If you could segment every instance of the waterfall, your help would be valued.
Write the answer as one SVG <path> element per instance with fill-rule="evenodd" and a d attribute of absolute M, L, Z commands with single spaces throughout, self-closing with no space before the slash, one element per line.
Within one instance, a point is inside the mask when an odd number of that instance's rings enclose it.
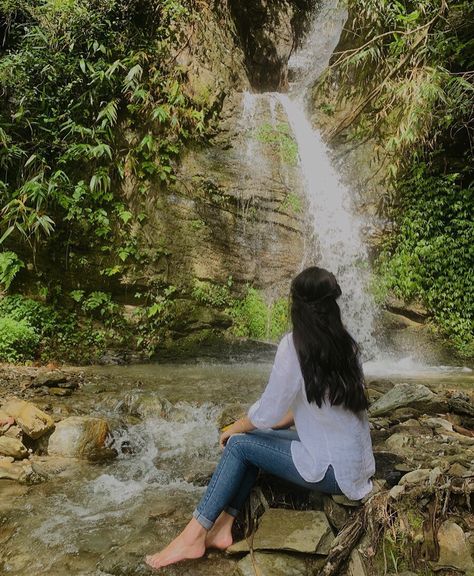
<path fill-rule="evenodd" d="M 304 109 L 303 99 L 299 98 L 292 99 L 285 95 L 278 95 L 279 99 L 286 113 L 298 146 L 300 165 L 311 216 L 311 223 L 319 251 L 318 258 L 311 254 L 307 259 L 333 272 L 338 280 L 343 293 L 340 302 L 344 320 L 349 330 L 364 349 L 365 356 L 371 356 L 375 350 L 375 342 L 372 335 L 375 307 L 367 290 L 368 278 L 368 257 L 361 233 L 363 222 L 355 213 L 351 204 L 350 190 L 342 184 L 330 159 L 329 152 L 318 131 L 313 129 Z"/>
<path fill-rule="evenodd" d="M 299 50 L 292 55 L 289 65 L 292 82 L 289 94 L 275 93 L 245 94 L 243 117 L 248 124 L 247 160 L 254 166 L 259 155 L 258 142 L 252 141 L 251 135 L 256 133 L 261 116 L 262 102 L 266 102 L 269 117 L 275 126 L 275 117 L 283 114 L 289 125 L 298 149 L 299 170 L 309 211 L 308 226 L 311 231 L 306 242 L 307 252 L 301 267 L 313 264 L 326 268 L 333 272 L 339 281 L 343 294 L 340 301 L 344 321 L 348 329 L 361 346 L 366 359 L 374 357 L 377 353 L 376 343 L 372 334 L 376 309 L 368 290 L 369 272 L 368 255 L 362 239 L 363 219 L 357 214 L 353 205 L 351 190 L 343 184 L 319 131 L 312 126 L 307 109 L 308 94 L 318 77 L 324 70 L 337 43 L 347 15 L 345 9 L 339 7 L 337 0 L 327 0 L 315 15 L 311 29 Z M 287 180 L 287 186 L 296 189 L 295 183 Z M 260 111 L 256 113 L 257 101 Z"/>

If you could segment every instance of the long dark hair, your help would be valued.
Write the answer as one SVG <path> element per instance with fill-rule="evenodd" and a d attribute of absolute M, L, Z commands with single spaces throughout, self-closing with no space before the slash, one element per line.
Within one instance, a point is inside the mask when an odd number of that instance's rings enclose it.
<path fill-rule="evenodd" d="M 304 270 L 295 277 L 291 285 L 291 315 L 293 327 L 293 340 L 298 356 L 305 384 L 306 395 L 309 402 L 315 402 L 320 408 L 327 395 L 330 405 L 341 405 L 356 413 L 367 408 L 368 404 L 365 392 L 364 379 L 359 356 L 359 348 L 342 323 L 340 310 L 336 300 L 341 294 L 341 290 L 333 274 L 324 269 L 313 266 Z"/>

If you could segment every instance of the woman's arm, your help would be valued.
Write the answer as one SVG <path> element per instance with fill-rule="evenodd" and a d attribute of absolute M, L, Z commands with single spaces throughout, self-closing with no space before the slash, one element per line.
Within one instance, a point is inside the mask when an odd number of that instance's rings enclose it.
<path fill-rule="evenodd" d="M 228 438 L 234 434 L 243 433 L 248 432 L 256 428 L 251 422 L 247 416 L 244 416 L 236 421 L 232 424 L 224 428 L 221 434 L 219 443 L 222 449 L 224 448 Z"/>
<path fill-rule="evenodd" d="M 271 427 L 276 430 L 281 429 L 286 429 L 294 425 L 294 418 L 293 414 L 291 410 L 289 410 L 285 416 L 284 416 L 280 422 L 278 422 L 275 426 Z"/>

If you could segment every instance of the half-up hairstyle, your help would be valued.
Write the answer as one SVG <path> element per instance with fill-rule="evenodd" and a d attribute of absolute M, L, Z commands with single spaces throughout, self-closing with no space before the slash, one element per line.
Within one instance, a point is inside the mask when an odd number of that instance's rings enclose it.
<path fill-rule="evenodd" d="M 327 398 L 331 405 L 340 405 L 356 413 L 368 408 L 368 404 L 365 392 L 364 379 L 359 356 L 359 348 L 342 323 L 340 310 L 336 300 L 341 294 L 341 290 L 333 274 L 322 268 L 310 267 L 303 271 L 294 278 L 291 287 L 291 315 L 293 327 L 293 340 L 297 352 L 304 381 L 308 402 L 316 402 L 319 408 Z"/>

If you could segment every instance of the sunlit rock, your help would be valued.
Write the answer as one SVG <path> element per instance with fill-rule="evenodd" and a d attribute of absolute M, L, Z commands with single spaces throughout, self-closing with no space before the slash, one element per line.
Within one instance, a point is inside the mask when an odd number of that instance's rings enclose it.
<path fill-rule="evenodd" d="M 48 453 L 52 455 L 81 458 L 92 460 L 98 460 L 110 458 L 116 456 L 116 451 L 110 447 L 111 438 L 108 423 L 104 420 L 99 418 L 84 416 L 73 416 L 59 422 L 49 440 L 48 449 Z"/>
<path fill-rule="evenodd" d="M 428 412 L 437 411 L 443 407 L 443 402 L 441 398 L 424 385 L 420 384 L 398 384 L 371 405 L 369 412 L 371 416 L 380 416 L 391 413 L 396 409 L 404 407 L 410 407 Z"/>
<path fill-rule="evenodd" d="M 2 406 L 3 411 L 14 418 L 16 422 L 24 432 L 28 436 L 33 439 L 37 439 L 54 428 L 54 421 L 48 414 L 37 408 L 34 404 L 18 399 L 14 399 L 9 401 Z"/>
<path fill-rule="evenodd" d="M 18 438 L 14 438 L 6 436 L 0 436 L 0 454 L 6 456 L 10 456 L 16 459 L 20 459 L 24 458 L 28 456 L 28 450 Z"/>

